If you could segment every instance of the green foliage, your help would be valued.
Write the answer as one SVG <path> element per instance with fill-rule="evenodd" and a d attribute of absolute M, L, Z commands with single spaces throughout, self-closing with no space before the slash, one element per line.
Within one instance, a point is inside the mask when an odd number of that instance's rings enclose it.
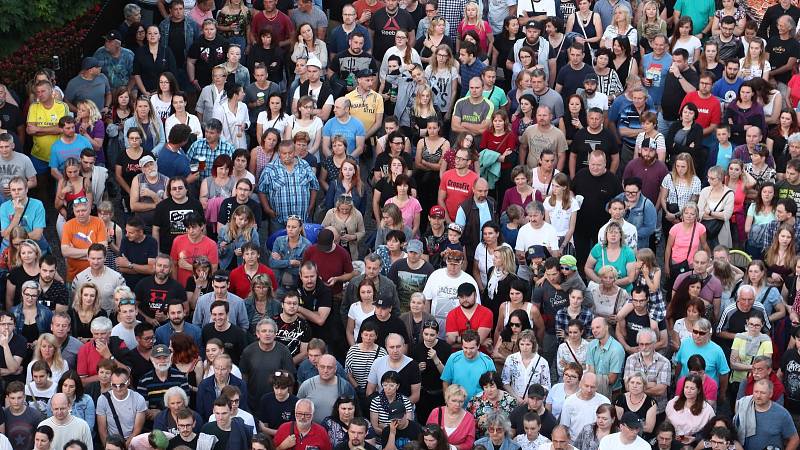
<path fill-rule="evenodd" d="M 3 36 L 0 48 L 0 54 L 8 54 L 14 51 L 25 39 L 42 30 L 53 27 L 61 26 L 81 14 L 90 6 L 96 3 L 96 0 L 71 0 L 67 2 L 61 2 L 57 0 L 1 0 L 0 5 L 0 36 Z"/>

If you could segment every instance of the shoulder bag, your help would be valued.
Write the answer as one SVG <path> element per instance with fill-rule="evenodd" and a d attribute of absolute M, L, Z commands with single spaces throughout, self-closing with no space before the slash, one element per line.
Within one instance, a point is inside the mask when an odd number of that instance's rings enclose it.
<path fill-rule="evenodd" d="M 687 256 L 685 260 L 679 263 L 673 264 L 670 260 L 670 268 L 671 276 L 674 278 L 683 273 L 687 272 L 691 270 L 689 263 L 689 256 L 691 253 L 691 249 L 696 229 L 697 221 L 693 225 L 688 248 L 687 252 Z"/>
<path fill-rule="evenodd" d="M 707 240 L 711 240 L 716 241 L 723 227 L 724 223 L 723 219 L 705 219 L 700 222 L 705 226 L 706 230 Z M 726 197 L 733 191 L 729 189 L 730 190 L 726 191 L 718 202 L 716 206 L 711 212 L 719 212 L 719 209 Z"/>

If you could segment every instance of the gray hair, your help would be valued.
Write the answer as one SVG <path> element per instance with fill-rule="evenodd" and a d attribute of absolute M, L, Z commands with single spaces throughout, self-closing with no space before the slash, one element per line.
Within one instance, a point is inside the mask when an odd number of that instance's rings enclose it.
<path fill-rule="evenodd" d="M 768 368 L 772 369 L 772 358 L 771 356 L 763 355 L 759 355 L 755 357 L 754 358 L 751 364 L 753 365 L 756 363 L 766 363 Z"/>
<path fill-rule="evenodd" d="M 135 300 L 135 296 L 131 288 L 126 285 L 120 285 L 122 286 L 117 286 L 114 290 L 113 295 L 115 296 L 118 294 L 122 294 L 126 296 L 126 298 L 134 298 Z"/>
<path fill-rule="evenodd" d="M 706 331 L 710 331 L 712 326 L 709 320 L 705 318 L 699 318 L 696 322 L 696 326 L 698 326 L 701 330 Z"/>
<path fill-rule="evenodd" d="M 41 288 L 38 282 L 33 280 L 28 280 L 23 283 L 20 290 L 20 293 L 24 293 L 26 289 L 35 289 L 37 292 L 37 296 L 42 294 L 41 293 Z"/>
<path fill-rule="evenodd" d="M 390 338 L 395 339 L 399 339 L 402 345 L 403 344 L 404 345 L 405 344 L 405 340 L 402 335 L 401 335 L 397 333 L 389 333 L 386 337 L 384 341 L 385 342 L 389 340 Z"/>
<path fill-rule="evenodd" d="M 258 330 L 261 326 L 266 325 L 268 325 L 272 327 L 275 332 L 277 332 L 278 328 L 277 323 L 272 319 L 268 317 L 264 317 L 266 318 L 263 318 L 258 322 L 256 326 L 256 330 Z"/>
<path fill-rule="evenodd" d="M 486 419 L 485 424 L 487 427 L 492 426 L 498 426 L 503 428 L 505 436 L 511 436 L 511 423 L 507 415 L 504 411 L 498 410 L 492 410 L 486 415 Z"/>
<path fill-rule="evenodd" d="M 544 207 L 542 203 L 537 201 L 532 201 L 527 205 L 525 209 L 527 214 L 532 214 L 536 212 L 537 212 L 543 215 L 545 214 Z"/>
<path fill-rule="evenodd" d="M 800 133 L 794 133 L 790 135 L 789 135 L 787 139 L 787 144 L 800 144 Z"/>
<path fill-rule="evenodd" d="M 685 211 L 690 208 L 692 208 L 695 210 L 695 214 L 699 216 L 699 209 L 696 203 L 691 201 L 688 201 L 681 209 L 681 214 L 685 214 Z M 697 217 L 696 220 L 699 220 L 699 217 Z"/>
<path fill-rule="evenodd" d="M 747 284 L 742 284 L 737 291 L 737 299 L 743 291 L 748 291 L 752 294 L 754 299 L 757 296 L 757 292 L 755 288 L 751 285 Z"/>
<path fill-rule="evenodd" d="M 310 399 L 306 398 L 302 398 L 297 401 L 297 402 L 295 406 L 295 412 L 301 404 L 306 404 L 310 405 L 312 417 L 315 411 L 315 406 L 313 402 Z"/>
<path fill-rule="evenodd" d="M 789 15 L 788 14 L 780 17 L 778 20 L 784 20 L 788 21 L 789 27 L 792 32 L 795 30 L 796 24 L 795 20 Z"/>
<path fill-rule="evenodd" d="M 113 323 L 109 318 L 105 317 L 97 317 L 91 321 L 90 327 L 90 331 L 95 332 L 100 332 L 111 331 L 113 327 Z"/>
<path fill-rule="evenodd" d="M 649 328 L 644 328 L 640 330 L 637 334 L 637 344 L 638 342 L 640 337 L 646 336 L 650 336 L 653 341 L 653 344 L 655 344 L 657 340 L 657 335 L 655 331 L 651 328 L 647 327 Z"/>
<path fill-rule="evenodd" d="M 138 4 L 130 3 L 123 8 L 123 14 L 125 19 L 130 20 L 136 15 L 141 13 L 141 8 Z"/>
<path fill-rule="evenodd" d="M 166 408 L 169 403 L 170 398 L 175 396 L 179 396 L 184 403 L 184 407 L 188 407 L 189 403 L 189 399 L 187 394 L 181 387 L 177 386 L 172 386 L 164 393 L 163 400 L 164 407 Z"/>
<path fill-rule="evenodd" d="M 382 262 L 381 258 L 378 254 L 373 252 L 374 253 L 370 253 L 364 257 L 364 262 Z"/>

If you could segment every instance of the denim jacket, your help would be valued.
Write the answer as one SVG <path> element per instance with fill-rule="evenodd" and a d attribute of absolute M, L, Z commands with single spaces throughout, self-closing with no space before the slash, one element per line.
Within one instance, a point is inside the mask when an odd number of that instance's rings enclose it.
<path fill-rule="evenodd" d="M 90 429 L 94 429 L 95 423 L 95 407 L 94 402 L 89 394 L 84 394 L 82 398 L 76 399 L 71 408 L 71 414 L 86 421 Z M 48 416 L 52 416 L 51 401 L 48 401 L 46 411 Z"/>
<path fill-rule="evenodd" d="M 638 249 L 649 248 L 649 242 L 650 238 L 656 229 L 657 217 L 656 209 L 651 200 L 640 194 L 637 204 L 626 213 L 625 221 L 626 220 L 637 228 L 638 240 Z M 624 192 L 615 197 L 615 199 L 625 201 Z"/>
<path fill-rule="evenodd" d="M 288 236 L 280 236 L 275 241 L 271 252 L 281 254 L 281 259 L 274 259 L 270 253 L 268 265 L 275 273 L 276 279 L 280 281 L 284 272 L 288 272 L 295 277 L 299 275 L 299 267 L 290 267 L 289 260 L 293 259 L 302 261 L 304 251 L 312 244 L 305 236 L 300 236 L 299 242 L 296 248 L 290 249 L 288 245 Z"/>
<path fill-rule="evenodd" d="M 228 235 L 228 224 L 225 224 L 220 230 L 218 234 L 219 267 L 224 268 L 228 267 L 235 256 L 237 261 L 237 266 L 242 264 L 243 257 L 235 255 L 235 249 L 238 249 L 248 242 L 252 242 L 258 246 L 260 241 L 258 232 L 255 228 L 251 234 L 251 238 L 249 241 L 242 235 L 233 240 L 230 239 Z M 223 248 L 220 244 L 223 242 L 228 243 Z"/>
<path fill-rule="evenodd" d="M 201 29 L 196 23 L 187 16 L 184 19 L 183 24 L 184 26 L 185 54 L 188 55 L 189 50 L 195 39 L 201 35 Z M 161 35 L 160 45 L 164 50 L 169 44 L 170 18 L 163 19 L 158 27 Z"/>
<path fill-rule="evenodd" d="M 48 308 L 40 303 L 37 303 L 36 325 L 41 333 L 50 332 L 51 327 L 52 311 Z M 13 307 L 12 312 L 15 318 L 16 326 L 16 333 L 21 335 L 25 320 L 22 312 L 23 304 L 21 303 Z"/>

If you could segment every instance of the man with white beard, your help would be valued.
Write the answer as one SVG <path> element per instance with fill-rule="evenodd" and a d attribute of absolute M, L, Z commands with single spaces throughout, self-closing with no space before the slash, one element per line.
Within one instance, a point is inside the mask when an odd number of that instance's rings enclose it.
<path fill-rule="evenodd" d="M 169 347 L 163 344 L 159 344 L 154 347 L 151 354 L 151 359 L 154 369 L 144 375 L 139 381 L 136 391 L 144 397 L 147 403 L 147 409 L 145 412 L 146 420 L 149 422 L 153 420 L 159 412 L 165 408 L 163 393 L 171 387 L 176 386 L 182 388 L 189 395 L 190 389 L 186 375 L 181 372 L 177 368 L 172 366 L 172 353 Z"/>
<path fill-rule="evenodd" d="M 626 360 L 623 379 L 627 380 L 632 375 L 638 373 L 644 374 L 646 384 L 643 392 L 656 400 L 658 414 L 664 412 L 668 398 L 667 391 L 671 381 L 671 363 L 667 358 L 655 351 L 655 345 L 657 341 L 656 331 L 646 328 L 639 331 L 637 335 L 638 352 L 631 354 Z"/>
<path fill-rule="evenodd" d="M 308 449 L 314 447 L 320 450 L 332 450 L 331 442 L 325 429 L 320 425 L 312 421 L 315 407 L 312 401 L 308 399 L 299 399 L 295 406 L 295 421 L 283 423 L 278 429 L 273 439 L 276 445 L 276 450 L 286 450 L 295 448 L 298 444 L 302 442 L 302 448 Z"/>

